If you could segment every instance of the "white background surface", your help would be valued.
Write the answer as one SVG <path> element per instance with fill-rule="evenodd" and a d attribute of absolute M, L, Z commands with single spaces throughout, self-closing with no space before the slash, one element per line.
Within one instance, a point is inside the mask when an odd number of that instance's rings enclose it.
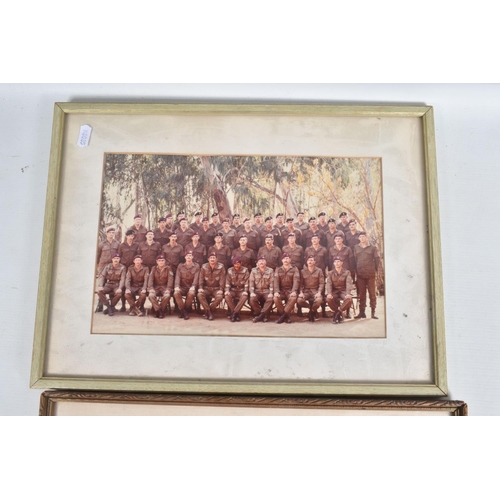
<path fill-rule="evenodd" d="M 405 103 L 433 105 L 435 111 L 445 303 L 449 398 L 467 401 L 472 415 L 500 415 L 500 340 L 497 332 L 500 266 L 497 249 L 499 238 L 495 229 L 499 204 L 500 162 L 500 85 L 99 85 L 4 85 L 0 86 L 0 100 L 1 210 L 3 221 L 0 358 L 0 415 L 37 415 L 39 391 L 28 389 L 49 154 L 54 101 L 117 101 L 254 102 Z"/>

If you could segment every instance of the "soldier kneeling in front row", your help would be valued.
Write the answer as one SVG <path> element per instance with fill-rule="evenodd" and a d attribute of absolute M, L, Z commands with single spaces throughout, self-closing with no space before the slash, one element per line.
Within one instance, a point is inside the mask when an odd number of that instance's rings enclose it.
<path fill-rule="evenodd" d="M 342 322 L 344 318 L 343 313 L 345 311 L 349 311 L 352 303 L 352 295 L 351 295 L 353 284 L 350 273 L 347 269 L 343 270 L 343 260 L 338 256 L 333 259 L 334 269 L 328 272 L 326 284 L 327 302 L 330 308 L 334 313 L 332 321 L 334 324 Z"/>
<path fill-rule="evenodd" d="M 122 290 L 125 285 L 126 268 L 120 262 L 120 257 L 118 253 L 112 255 L 112 262 L 106 265 L 99 276 L 97 286 L 97 293 L 101 302 L 108 307 L 103 313 L 113 316 L 116 304 L 119 302 L 122 295 Z M 107 295 L 109 295 L 109 302 L 107 296 Z"/>

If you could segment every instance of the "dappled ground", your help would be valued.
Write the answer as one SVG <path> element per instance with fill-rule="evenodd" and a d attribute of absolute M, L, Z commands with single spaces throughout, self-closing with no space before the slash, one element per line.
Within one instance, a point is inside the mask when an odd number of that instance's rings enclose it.
<path fill-rule="evenodd" d="M 307 309 L 305 317 L 299 318 L 294 312 L 291 325 L 284 323 L 279 325 L 274 322 L 279 316 L 275 311 L 271 316 L 271 320 L 266 323 L 252 323 L 252 316 L 250 310 L 245 307 L 241 313 L 241 322 L 231 323 L 228 318 L 224 309 L 217 310 L 214 321 L 208 321 L 201 315 L 195 313 L 191 314 L 189 320 L 179 319 L 172 309 L 172 314 L 158 320 L 149 309 L 148 315 L 141 317 L 129 316 L 128 311 L 124 313 L 117 312 L 113 317 L 99 313 L 93 313 L 92 333 L 99 334 L 137 334 L 162 335 L 238 336 L 275 337 L 304 337 L 339 338 L 385 338 L 385 308 L 384 297 L 379 297 L 377 308 L 378 320 L 370 319 L 370 308 L 367 309 L 367 319 L 346 320 L 341 324 L 333 324 L 331 319 L 332 313 L 328 308 L 328 319 L 320 317 L 313 324 L 307 320 Z M 146 300 L 146 310 L 152 306 Z"/>

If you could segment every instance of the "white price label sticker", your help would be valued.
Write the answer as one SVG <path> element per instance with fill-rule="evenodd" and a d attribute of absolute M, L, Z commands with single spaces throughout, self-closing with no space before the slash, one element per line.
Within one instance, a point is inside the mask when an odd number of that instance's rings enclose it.
<path fill-rule="evenodd" d="M 77 143 L 77 145 L 81 147 L 85 147 L 89 145 L 92 129 L 93 128 L 88 125 L 83 125 L 80 127 L 80 131 Z"/>

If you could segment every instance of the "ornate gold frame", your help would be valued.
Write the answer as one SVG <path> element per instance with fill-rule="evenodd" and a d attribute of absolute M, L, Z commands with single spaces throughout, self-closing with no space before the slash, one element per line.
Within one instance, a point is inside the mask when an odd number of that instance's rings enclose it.
<path fill-rule="evenodd" d="M 447 393 L 444 315 L 438 201 L 437 178 L 433 108 L 428 106 L 296 105 L 183 104 L 133 104 L 55 103 L 54 116 L 40 272 L 30 387 L 41 389 L 117 390 L 261 394 L 300 394 L 392 396 L 443 396 Z M 431 331 L 433 350 L 433 382 L 429 384 L 401 383 L 377 383 L 361 384 L 357 383 L 273 382 L 269 383 L 201 380 L 132 380 L 108 378 L 52 377 L 44 374 L 53 265 L 56 236 L 56 225 L 65 119 L 68 114 L 99 114 L 146 115 L 167 114 L 219 114 L 228 113 L 244 115 L 266 114 L 365 117 L 421 117 L 424 142 L 425 174 L 427 190 L 427 212 L 428 218 L 432 324 Z"/>
<path fill-rule="evenodd" d="M 468 405 L 461 401 L 418 399 L 359 399 L 316 397 L 315 398 L 297 397 L 221 395 L 172 394 L 154 393 L 87 392 L 71 391 L 46 391 L 41 394 L 39 416 L 54 416 L 56 412 L 56 406 L 58 402 L 101 403 L 112 404 L 169 405 L 181 406 L 251 408 L 269 409 L 275 408 L 320 410 L 324 409 L 337 410 L 363 411 L 369 415 L 371 411 L 398 411 L 403 415 L 413 412 L 449 412 L 451 416 L 468 416 Z"/>

